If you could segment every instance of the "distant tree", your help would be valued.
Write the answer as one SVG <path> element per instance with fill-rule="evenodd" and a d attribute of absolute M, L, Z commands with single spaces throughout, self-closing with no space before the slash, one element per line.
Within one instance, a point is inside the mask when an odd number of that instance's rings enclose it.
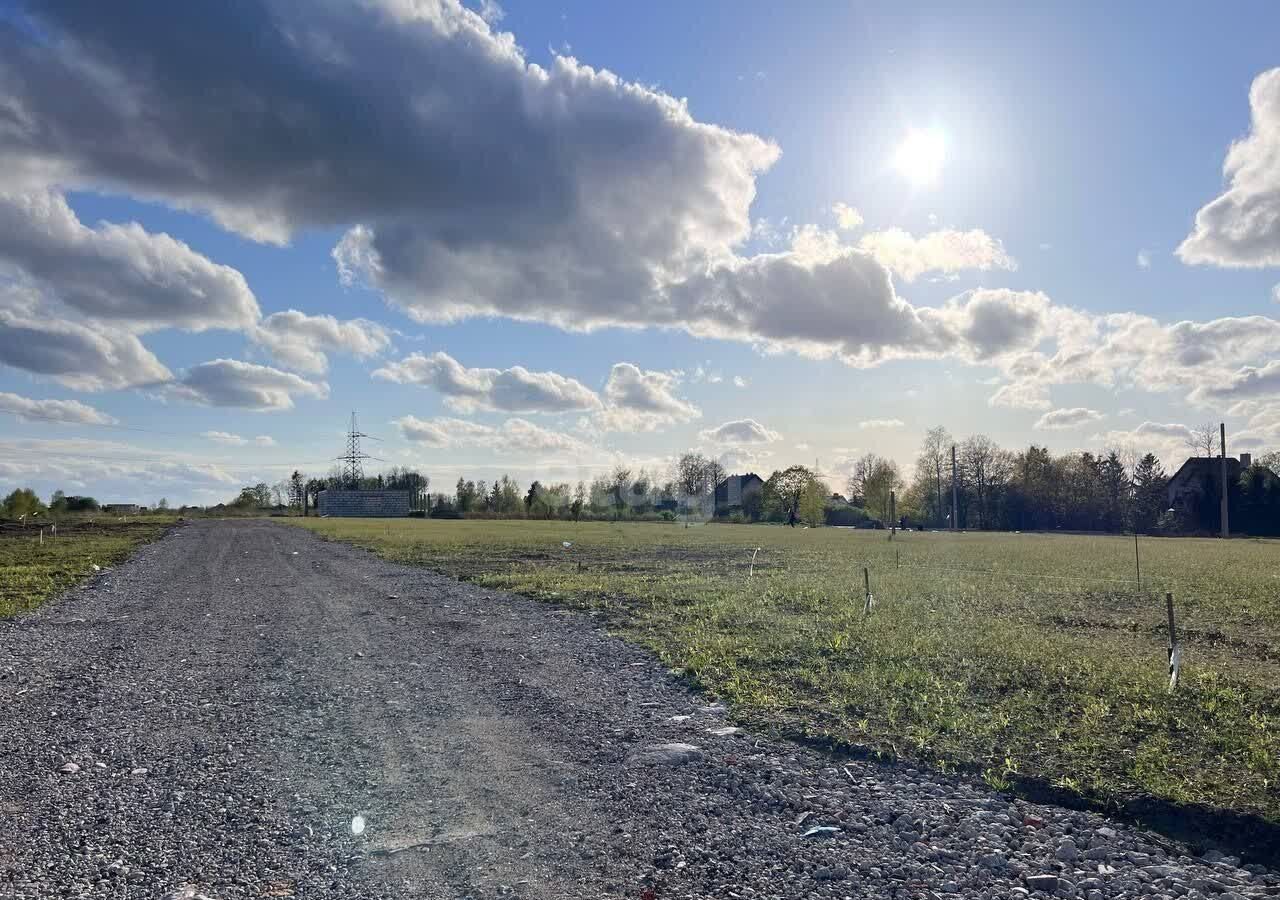
<path fill-rule="evenodd" d="M 852 501 L 877 515 L 881 520 L 887 523 L 891 516 L 891 494 L 899 488 L 902 480 L 896 462 L 869 452 L 855 461 L 853 472 L 847 486 Z"/>
<path fill-rule="evenodd" d="M 1253 460 L 1254 465 L 1260 466 L 1271 469 L 1275 473 L 1280 474 L 1280 451 L 1271 451 L 1260 455 Z"/>
<path fill-rule="evenodd" d="M 5 499 L 3 505 L 4 514 L 9 518 L 16 519 L 23 517 L 30 518 L 44 512 L 46 508 L 35 493 L 30 488 L 19 488 L 11 492 Z"/>
<path fill-rule="evenodd" d="M 304 477 L 300 471 L 295 470 L 290 477 L 289 482 L 289 495 L 288 500 L 289 506 L 299 511 L 303 509 L 305 498 L 305 481 Z"/>
<path fill-rule="evenodd" d="M 540 511 L 534 508 L 542 502 L 541 494 L 542 490 L 541 482 L 535 479 L 530 485 L 528 492 L 525 498 L 525 504 L 526 510 L 529 514 L 533 515 Z"/>
<path fill-rule="evenodd" d="M 260 482 L 253 487 L 256 504 L 259 508 L 267 508 L 271 506 L 272 494 L 272 488 L 265 483 Z"/>
<path fill-rule="evenodd" d="M 61 512 L 66 510 L 67 504 L 67 498 L 62 490 L 58 489 L 53 492 L 48 507 L 51 512 Z"/>
<path fill-rule="evenodd" d="M 579 481 L 575 489 L 570 509 L 571 515 L 574 521 L 579 521 L 583 510 L 587 502 L 587 490 L 584 481 Z"/>
<path fill-rule="evenodd" d="M 829 493 L 827 486 L 814 477 L 806 485 L 801 494 L 797 509 L 797 514 L 800 520 L 809 525 L 815 527 L 824 523 L 825 519 L 825 506 Z"/>
<path fill-rule="evenodd" d="M 632 470 L 624 465 L 619 464 L 613 469 L 609 479 L 609 488 L 610 498 L 615 510 L 615 518 L 620 518 L 626 508 L 632 482 Z"/>
<path fill-rule="evenodd" d="M 1215 448 L 1218 444 L 1219 428 L 1210 422 L 1200 424 L 1189 429 L 1190 433 L 1185 439 L 1185 444 L 1195 457 L 1211 457 L 1215 455 Z"/>
<path fill-rule="evenodd" d="M 938 426 L 927 432 L 916 460 L 915 469 L 911 490 L 922 518 L 933 521 L 939 528 L 945 524 L 947 505 L 944 501 L 944 469 L 949 475 L 951 435 L 945 427 Z"/>
<path fill-rule="evenodd" d="M 1132 526 L 1137 533 L 1150 533 L 1155 530 L 1168 506 L 1167 493 L 1168 480 L 1158 459 L 1151 453 L 1147 453 L 1135 465 L 1133 477 L 1133 503 Z"/>
<path fill-rule="evenodd" d="M 811 470 L 801 465 L 796 465 L 780 471 L 775 471 L 765 483 L 764 492 L 764 509 L 777 519 L 793 524 L 800 518 L 800 504 L 805 491 L 817 480 Z"/>
<path fill-rule="evenodd" d="M 156 510 L 161 512 L 168 511 L 169 505 L 167 498 L 163 497 L 156 502 L 155 507 Z"/>

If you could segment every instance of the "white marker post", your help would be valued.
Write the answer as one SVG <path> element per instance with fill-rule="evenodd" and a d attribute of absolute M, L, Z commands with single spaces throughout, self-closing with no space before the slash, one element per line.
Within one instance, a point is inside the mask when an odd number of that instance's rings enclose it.
<path fill-rule="evenodd" d="M 1166 593 L 1167 616 L 1169 633 L 1168 660 L 1169 684 L 1168 691 L 1173 692 L 1177 686 L 1179 675 L 1181 656 L 1181 649 L 1177 641 L 1174 609 L 1172 593 Z"/>

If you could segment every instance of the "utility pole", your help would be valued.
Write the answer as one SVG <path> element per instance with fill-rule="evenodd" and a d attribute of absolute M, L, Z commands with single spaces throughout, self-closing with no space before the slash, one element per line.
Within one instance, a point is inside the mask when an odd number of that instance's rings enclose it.
<path fill-rule="evenodd" d="M 1229 508 L 1228 497 L 1229 493 L 1225 439 L 1225 423 L 1220 423 L 1221 494 L 1220 507 L 1221 529 L 1221 537 L 1229 538 L 1229 524 L 1228 520 Z"/>
<path fill-rule="evenodd" d="M 890 536 L 892 537 L 896 530 L 897 525 L 896 506 L 896 492 L 891 490 L 890 495 Z"/>
<path fill-rule="evenodd" d="M 951 450 L 952 488 L 952 499 L 951 528 L 953 531 L 958 529 L 958 497 L 957 476 L 956 447 L 953 443 Z"/>

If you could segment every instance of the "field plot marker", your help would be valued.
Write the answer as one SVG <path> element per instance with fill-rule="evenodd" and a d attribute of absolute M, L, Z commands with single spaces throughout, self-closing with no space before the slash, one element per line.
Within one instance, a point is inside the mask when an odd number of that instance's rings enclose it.
<path fill-rule="evenodd" d="M 869 572 L 869 568 L 864 567 L 864 576 L 865 596 L 864 615 L 870 615 L 874 603 L 874 599 L 870 587 Z"/>
<path fill-rule="evenodd" d="M 1135 564 L 1137 583 L 1140 588 L 1141 586 L 1140 562 L 1138 534 L 1135 529 L 1134 535 L 1135 557 Z"/>
<path fill-rule="evenodd" d="M 758 554 L 762 548 L 758 547 L 753 551 L 750 564 L 749 575 L 749 579 L 753 577 L 754 571 L 754 565 Z"/>
<path fill-rule="evenodd" d="M 1172 593 L 1166 593 L 1166 601 L 1169 635 L 1168 659 L 1169 673 L 1169 691 L 1172 692 L 1176 687 L 1178 680 L 1180 665 L 1181 649 L 1177 642 L 1173 598 Z"/>

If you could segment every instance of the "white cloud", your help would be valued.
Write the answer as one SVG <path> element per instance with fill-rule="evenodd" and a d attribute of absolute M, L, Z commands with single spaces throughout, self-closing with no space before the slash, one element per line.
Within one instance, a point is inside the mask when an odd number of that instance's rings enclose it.
<path fill-rule="evenodd" d="M 906 423 L 902 420 L 895 418 L 887 418 L 885 419 L 875 419 L 859 421 L 858 425 L 859 429 L 872 430 L 888 430 L 904 428 Z"/>
<path fill-rule="evenodd" d="M 404 438 L 418 444 L 433 448 L 449 448 L 466 447 L 490 449 L 503 454 L 549 453 L 576 456 L 591 456 L 600 453 L 598 449 L 574 437 L 535 424 L 520 418 L 508 419 L 499 426 L 490 426 L 459 419 L 444 417 L 425 420 L 409 415 L 394 421 Z"/>
<path fill-rule="evenodd" d="M 277 361 L 290 368 L 309 374 L 323 374 L 328 368 L 327 352 L 342 352 L 361 359 L 378 354 L 390 345 L 390 333 L 381 324 L 365 319 L 339 320 L 330 315 L 309 315 L 293 309 L 272 314 L 250 329 L 251 338 L 266 348 Z"/>
<path fill-rule="evenodd" d="M 249 442 L 243 437 L 236 434 L 223 431 L 205 431 L 200 434 L 207 439 L 216 443 L 231 446 L 244 446 Z"/>
<path fill-rule="evenodd" d="M 1033 428 L 1040 430 L 1062 430 L 1080 427 L 1097 421 L 1104 418 L 1103 414 L 1095 410 L 1081 407 L 1055 409 L 1045 413 L 1033 424 Z"/>
<path fill-rule="evenodd" d="M 216 443 L 228 446 L 245 446 L 252 442 L 248 439 L 238 434 L 221 431 L 205 431 L 200 434 L 207 439 Z M 262 435 L 258 435 L 251 440 L 254 445 L 262 447 L 273 447 L 277 445 L 273 437 Z"/>
<path fill-rule="evenodd" d="M 501 5 L 494 0 L 479 0 L 479 14 L 484 21 L 490 25 L 495 25 L 505 17 L 505 11 Z"/>
<path fill-rule="evenodd" d="M 45 315 L 28 316 L 0 308 L 0 364 L 51 378 L 74 390 L 89 391 L 113 390 L 164 383 L 172 378 L 170 371 L 132 334 L 103 326 L 94 327 Z"/>
<path fill-rule="evenodd" d="M 842 230 L 854 230 L 861 226 L 865 220 L 857 209 L 842 202 L 837 202 L 832 206 L 832 211 L 836 218 L 837 226 Z"/>
<path fill-rule="evenodd" d="M 677 396 L 675 391 L 679 383 L 678 375 L 667 372 L 643 370 L 631 363 L 621 362 L 613 366 L 603 392 L 605 407 L 596 417 L 600 427 L 607 431 L 653 431 L 667 426 L 688 422 L 700 417 L 702 412 L 693 404 Z"/>
<path fill-rule="evenodd" d="M 966 270 L 1017 269 L 1016 261 L 1007 254 L 1001 241 L 977 229 L 967 231 L 943 230 L 929 233 L 917 238 L 899 227 L 864 235 L 857 246 L 909 283 L 927 272 L 953 273 Z"/>
<path fill-rule="evenodd" d="M 75 400 L 36 400 L 11 393 L 0 392 L 0 412 L 15 414 L 21 421 L 51 421 L 69 424 L 87 424 L 91 425 L 114 424 L 117 420 L 88 405 Z"/>
<path fill-rule="evenodd" d="M 1145 250 L 1139 250 L 1136 261 L 1138 267 L 1145 270 L 1151 268 L 1151 261 L 1149 253 Z"/>
<path fill-rule="evenodd" d="M 742 376 L 735 375 L 732 380 L 733 386 L 740 388 L 745 388 L 749 386 L 748 380 Z"/>
<path fill-rule="evenodd" d="M 251 326 L 260 317 L 257 303 L 240 271 L 215 263 L 169 235 L 148 233 L 140 225 L 101 223 L 96 229 L 84 226 L 60 194 L 46 190 L 6 191 L 0 182 L 0 263 L 16 267 L 49 295 L 87 317 L 134 330 L 174 327 L 197 331 L 213 328 L 239 329 Z"/>
<path fill-rule="evenodd" d="M 702 440 L 717 444 L 753 444 L 774 442 L 782 438 L 779 433 L 771 430 L 752 418 L 745 418 L 724 423 L 714 428 L 701 431 L 698 435 Z"/>
<path fill-rule="evenodd" d="M 996 390 L 987 401 L 990 406 L 1032 410 L 1047 409 L 1052 406 L 1049 396 L 1048 385 L 1044 383 L 1019 381 L 1003 385 Z"/>
<path fill-rule="evenodd" d="M 1253 82 L 1249 94 L 1251 118 L 1251 133 L 1230 145 L 1222 169 L 1228 185 L 1224 192 L 1197 212 L 1193 229 L 1177 250 L 1179 257 L 1187 264 L 1209 264 L 1228 267 L 1259 267 L 1280 265 L 1280 67 L 1261 73 Z"/>
<path fill-rule="evenodd" d="M 1173 423 L 1158 423 L 1147 421 L 1135 428 L 1127 430 L 1114 430 L 1092 436 L 1090 440 L 1102 447 L 1130 447 L 1141 453 L 1151 452 L 1160 458 L 1170 473 L 1190 455 L 1187 444 L 1192 435 L 1191 429 L 1185 425 Z"/>
<path fill-rule="evenodd" d="M 1272 301 L 1276 303 L 1280 303 L 1280 284 L 1276 284 L 1272 289 L 1271 294 Z"/>
<path fill-rule="evenodd" d="M 535 372 L 516 366 L 503 370 L 492 368 L 467 368 L 443 351 L 427 355 L 415 353 L 397 362 L 391 362 L 372 373 L 374 378 L 404 384 L 414 384 L 432 388 L 443 395 L 448 406 L 460 412 L 483 410 L 554 413 L 597 410 L 603 406 L 596 393 L 578 381 L 551 371 Z"/>
<path fill-rule="evenodd" d="M 323 399 L 328 398 L 329 386 L 322 382 L 310 382 L 296 375 L 269 367 L 228 359 L 216 359 L 192 367 L 180 381 L 171 387 L 172 394 L 202 405 L 241 408 L 257 411 L 279 411 L 293 408 L 295 395 Z"/>

